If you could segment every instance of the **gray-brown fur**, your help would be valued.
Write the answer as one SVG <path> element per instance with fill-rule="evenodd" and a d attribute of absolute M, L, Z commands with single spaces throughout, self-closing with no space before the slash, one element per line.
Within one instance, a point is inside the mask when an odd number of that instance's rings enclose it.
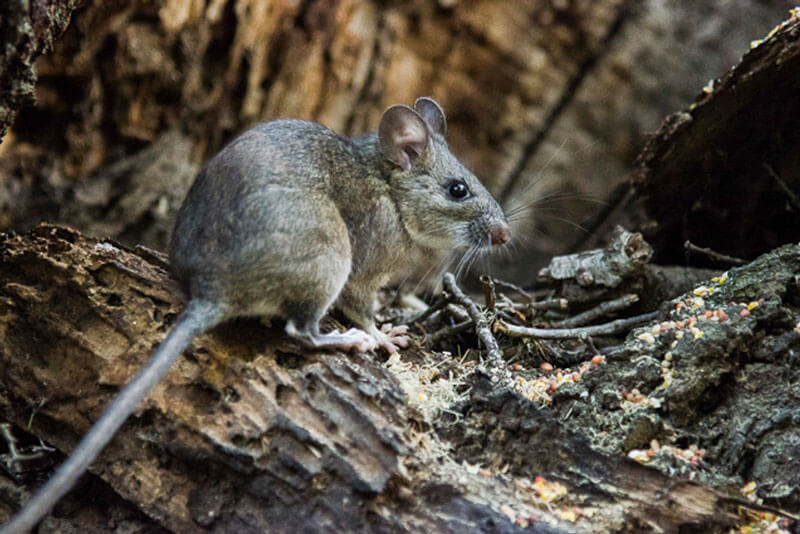
<path fill-rule="evenodd" d="M 282 120 L 258 125 L 233 141 L 205 165 L 186 197 L 175 226 L 171 250 L 173 266 L 189 292 L 189 305 L 144 368 L 128 383 L 64 464 L 11 522 L 0 528 L 0 534 L 18 534 L 30 530 L 73 485 L 124 421 L 156 385 L 195 335 L 229 318 L 244 316 L 283 316 L 286 320 L 286 332 L 313 345 L 368 350 L 379 346 L 391 351 L 404 341 L 401 329 L 386 333 L 375 328 L 373 304 L 378 289 L 403 268 L 414 247 L 448 249 L 466 247 L 476 250 L 509 240 L 508 228 L 501 209 L 476 178 L 450 153 L 445 141 L 446 123 L 443 111 L 434 100 L 422 98 L 412 108 L 394 105 L 384 113 L 377 133 L 352 141 L 310 121 Z M 334 303 L 362 330 L 320 334 L 319 320 Z M 453 182 L 461 181 L 456 196 Z"/>
<path fill-rule="evenodd" d="M 506 225 L 502 210 L 474 176 L 450 153 L 444 138 L 446 122 L 438 104 L 428 99 L 419 99 L 416 111 L 401 105 L 388 109 L 377 133 L 352 141 L 316 124 L 297 120 L 283 120 L 262 124 L 243 134 L 208 162 L 193 185 L 177 219 L 171 253 L 176 270 L 188 284 L 191 297 L 220 303 L 227 317 L 246 315 L 280 315 L 294 321 L 300 332 L 316 333 L 316 323 L 334 301 L 360 329 L 373 329 L 373 301 L 376 291 L 401 269 L 413 246 L 450 249 L 489 242 L 490 224 Z M 454 178 L 465 181 L 474 197 L 461 201 L 448 197 L 447 186 Z"/>

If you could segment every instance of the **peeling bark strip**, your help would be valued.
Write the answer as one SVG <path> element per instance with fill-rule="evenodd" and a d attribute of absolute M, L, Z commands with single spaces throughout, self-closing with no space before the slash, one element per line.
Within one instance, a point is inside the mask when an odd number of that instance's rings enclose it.
<path fill-rule="evenodd" d="M 637 191 L 644 197 L 646 212 L 658 224 L 647 236 L 659 254 L 655 260 L 679 262 L 683 255 L 683 243 L 687 240 L 698 246 L 749 259 L 783 243 L 800 241 L 799 212 L 786 188 L 800 193 L 800 107 L 800 11 L 794 10 L 791 18 L 778 26 L 762 41 L 757 42 L 736 67 L 708 85 L 689 110 L 668 117 L 640 155 L 640 165 L 635 181 Z"/>

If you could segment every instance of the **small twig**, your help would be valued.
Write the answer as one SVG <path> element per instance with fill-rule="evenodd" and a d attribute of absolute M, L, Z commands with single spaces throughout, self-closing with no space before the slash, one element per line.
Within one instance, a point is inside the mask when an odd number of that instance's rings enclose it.
<path fill-rule="evenodd" d="M 495 324 L 498 330 L 514 337 L 525 337 L 545 339 L 563 339 L 597 335 L 610 335 L 623 332 L 638 324 L 649 321 L 657 317 L 659 312 L 648 313 L 628 318 L 615 320 L 604 324 L 585 327 L 558 329 L 545 329 L 525 327 L 509 324 L 501 320 L 497 321 Z"/>
<path fill-rule="evenodd" d="M 43 444 L 40 446 L 34 446 L 29 454 L 20 452 L 17 446 L 17 441 L 11 430 L 11 425 L 3 422 L 0 426 L 0 433 L 5 441 L 8 450 L 7 454 L 0 455 L 0 459 L 10 473 L 17 473 L 22 463 L 28 461 L 36 460 L 42 458 L 47 454 L 56 450 Z"/>
<path fill-rule="evenodd" d="M 529 293 L 517 285 L 510 282 L 494 279 L 494 283 L 498 286 L 506 288 L 511 290 L 521 295 L 530 302 L 534 301 L 534 296 Z"/>
<path fill-rule="evenodd" d="M 452 317 L 461 322 L 466 320 L 470 320 L 470 316 L 468 312 L 464 308 L 458 305 L 451 303 L 446 306 L 446 312 Z"/>
<path fill-rule="evenodd" d="M 15 463 L 18 456 L 18 451 L 16 445 L 16 440 L 11 431 L 11 425 L 7 423 L 2 423 L 0 426 L 0 434 L 4 439 L 8 450 L 8 454 L 2 457 L 8 456 L 7 458 L 3 458 L 3 462 L 7 468 L 14 466 Z"/>
<path fill-rule="evenodd" d="M 486 305 L 485 306 L 492 314 L 496 314 L 496 289 L 494 280 L 489 276 L 481 275 L 479 279 L 483 286 Z"/>
<path fill-rule="evenodd" d="M 540 311 L 561 310 L 559 311 L 567 310 L 569 306 L 568 300 L 560 297 L 537 302 L 523 303 L 515 303 L 512 308 L 519 310 L 531 309 Z"/>
<path fill-rule="evenodd" d="M 432 344 L 444 338 L 451 337 L 461 333 L 471 328 L 474 323 L 471 319 L 468 319 L 451 326 L 444 327 L 432 333 L 428 339 Z"/>
<path fill-rule="evenodd" d="M 626 353 L 629 349 L 624 343 L 623 344 L 615 345 L 603 348 L 603 350 L 597 352 L 600 354 L 607 358 L 614 358 Z"/>
<path fill-rule="evenodd" d="M 513 315 L 504 309 L 499 309 L 497 312 L 497 317 L 501 317 L 507 320 L 512 321 L 518 320 L 521 318 Z"/>
<path fill-rule="evenodd" d="M 746 260 L 719 253 L 710 249 L 697 246 L 687 240 L 684 244 L 684 247 L 687 251 L 700 253 L 705 255 L 711 259 L 727 263 L 731 265 L 744 265 L 748 263 Z"/>
<path fill-rule="evenodd" d="M 443 294 L 427 308 L 421 312 L 407 320 L 406 324 L 422 323 L 424 321 L 434 313 L 447 305 L 451 300 L 450 295 Z"/>
<path fill-rule="evenodd" d="M 551 323 L 555 328 L 569 328 L 584 325 L 600 317 L 612 312 L 618 311 L 627 307 L 639 300 L 638 294 L 629 294 L 622 297 L 602 303 L 597 306 L 586 311 L 564 320 Z"/>
<path fill-rule="evenodd" d="M 504 308 L 513 308 L 515 304 L 508 296 L 502 293 L 498 294 L 499 303 L 499 307 Z"/>
<path fill-rule="evenodd" d="M 443 278 L 444 286 L 453 296 L 455 300 L 464 306 L 475 325 L 476 334 L 479 338 L 487 350 L 488 355 L 497 369 L 505 368 L 500 349 L 486 319 L 481 313 L 478 307 L 457 285 L 454 276 L 450 273 L 445 273 Z"/>
<path fill-rule="evenodd" d="M 763 166 L 768 174 L 772 177 L 787 197 L 789 201 L 795 209 L 795 210 L 800 211 L 800 200 L 784 180 L 778 175 L 768 163 L 764 163 Z"/>
<path fill-rule="evenodd" d="M 800 516 L 796 514 L 777 507 L 772 506 L 762 503 L 754 502 L 737 497 L 723 496 L 720 501 L 739 506 L 743 508 L 748 508 L 754 510 L 770 512 L 782 516 L 786 517 L 795 521 L 800 521 Z"/>

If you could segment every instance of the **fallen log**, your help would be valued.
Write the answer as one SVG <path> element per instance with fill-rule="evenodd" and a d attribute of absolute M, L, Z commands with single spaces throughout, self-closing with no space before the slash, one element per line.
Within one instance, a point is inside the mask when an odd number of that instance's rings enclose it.
<path fill-rule="evenodd" d="M 305 352 L 294 342 L 256 321 L 235 321 L 199 337 L 89 470 L 103 482 L 83 486 L 43 524 L 41 533 L 70 527 L 103 530 L 109 520 L 102 507 L 118 493 L 127 506 L 125 513 L 149 528 L 158 525 L 174 532 L 228 531 L 291 532 L 303 529 L 344 532 L 388 529 L 398 531 L 480 531 L 482 524 L 506 524 L 505 533 L 517 530 L 504 516 L 476 496 L 435 475 L 416 458 L 405 432 L 409 422 L 404 392 L 376 356 Z M 0 361 L 0 415 L 67 455 L 114 395 L 148 357 L 182 307 L 185 298 L 160 254 L 144 249 L 130 250 L 110 241 L 86 238 L 67 228 L 44 225 L 27 234 L 4 234 L 0 246 L 3 357 Z M 442 489 L 434 497 L 413 500 L 417 488 L 430 486 L 429 477 Z M 1 479 L 6 492 L 20 504 L 25 495 L 8 478 Z M 4 454 L 5 465 L 22 459 Z M 539 532 L 557 532 L 543 525 Z"/>
<path fill-rule="evenodd" d="M 40 526 L 40 533 L 77 529 L 103 531 L 123 522 L 156 532 L 257 531 L 282 532 L 313 531 L 560 532 L 633 531 L 644 525 L 669 531 L 682 526 L 723 532 L 736 522 L 736 507 L 748 503 L 709 486 L 642 466 L 588 438 L 594 431 L 563 422 L 561 410 L 577 391 L 559 387 L 553 407 L 541 406 L 507 384 L 489 382 L 475 363 L 416 346 L 402 355 L 408 370 L 416 364 L 444 366 L 461 373 L 460 387 L 472 388 L 469 399 L 434 410 L 420 404 L 427 393 L 407 397 L 408 377 L 401 378 L 392 360 L 383 363 L 381 356 L 305 352 L 275 328 L 252 320 L 227 323 L 200 337 L 95 462 L 85 480 Z M 46 460 L 60 461 L 38 443 L 37 438 L 67 455 L 112 397 L 152 352 L 185 301 L 161 254 L 143 248 L 127 249 L 112 241 L 87 238 L 68 228 L 43 225 L 26 234 L 5 234 L 0 241 L 0 309 L 3 357 L 0 361 L 0 416 L 13 425 L 2 434 L 7 445 L 0 464 L 18 468 L 0 477 L 0 493 L 10 497 L 0 508 L 0 521 L 5 521 L 39 479 L 48 477 Z M 448 387 L 446 375 L 429 382 L 434 388 Z M 37 472 L 29 467 L 35 455 L 44 459 Z M 622 370 L 630 350 L 614 357 Z M 584 381 L 597 387 L 603 372 Z M 602 406 L 609 396 L 598 389 L 599 401 Z"/>

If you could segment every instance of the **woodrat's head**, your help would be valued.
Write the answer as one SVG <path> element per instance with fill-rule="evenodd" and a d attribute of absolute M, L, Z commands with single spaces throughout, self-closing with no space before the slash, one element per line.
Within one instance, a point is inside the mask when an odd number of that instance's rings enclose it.
<path fill-rule="evenodd" d="M 391 164 L 390 186 L 406 229 L 413 240 L 423 246 L 437 249 L 482 248 L 505 244 L 510 238 L 509 227 L 501 207 L 481 183 L 450 151 L 446 142 L 446 119 L 442 108 L 432 99 L 423 97 L 416 100 L 414 108 L 402 105 L 393 105 L 385 111 L 380 122 L 378 134 L 382 154 Z"/>

